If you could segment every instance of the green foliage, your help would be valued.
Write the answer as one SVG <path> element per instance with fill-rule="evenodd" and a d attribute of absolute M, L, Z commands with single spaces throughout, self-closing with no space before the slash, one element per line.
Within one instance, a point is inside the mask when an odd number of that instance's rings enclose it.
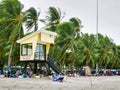
<path fill-rule="evenodd" d="M 29 9 L 25 11 L 26 20 L 25 25 L 28 30 L 31 30 L 34 26 L 34 31 L 37 31 L 38 27 L 38 24 L 40 12 L 36 12 L 38 11 L 33 7 L 29 8 Z"/>
<path fill-rule="evenodd" d="M 82 27 L 83 27 L 80 19 L 76 17 L 77 18 L 73 17 L 68 20 L 70 21 L 61 22 L 65 15 L 65 13 L 62 13 L 60 9 L 58 8 L 53 7 L 49 7 L 47 14 L 45 18 L 46 19 L 41 19 L 40 21 L 44 22 L 46 26 L 46 29 L 52 31 L 57 32 L 57 36 L 54 45 L 51 45 L 50 52 L 61 66 L 62 70 L 63 66 L 67 66 L 67 67 L 71 66 L 71 68 L 77 67 L 81 67 L 86 65 L 86 63 L 90 65 L 93 68 L 95 68 L 95 64 L 98 63 L 100 68 L 120 68 L 120 46 L 117 46 L 113 41 L 113 40 L 108 37 L 101 34 L 98 34 L 98 42 L 96 39 L 96 35 L 92 34 L 86 34 L 80 33 Z M 33 7 L 30 8 L 24 12 L 22 11 L 24 7 L 18 0 L 2 0 L 0 4 L 0 61 L 1 61 L 7 64 L 7 58 L 12 59 L 12 65 L 14 65 L 18 63 L 19 57 L 19 46 L 20 45 L 16 44 L 16 40 L 24 36 L 23 24 L 25 23 L 26 29 L 29 30 L 33 29 L 35 32 L 38 28 L 38 24 L 40 12 L 36 12 L 38 11 Z"/>
<path fill-rule="evenodd" d="M 64 65 L 69 65 L 67 64 L 69 61 L 70 65 L 71 63 L 73 68 L 75 62 L 78 58 L 76 56 L 78 52 L 76 50 L 78 49 L 77 45 L 78 47 L 77 43 L 78 44 L 77 42 L 79 38 L 78 38 L 79 36 L 78 29 L 75 28 L 80 26 L 74 25 L 76 24 L 70 21 L 68 22 L 63 22 L 57 25 L 56 30 L 56 31 L 58 34 L 57 39 L 56 37 L 54 48 L 53 46 L 51 50 L 53 50 L 49 53 L 52 53 L 57 60 L 58 58 L 58 62 L 62 65 L 61 66 L 62 69 Z M 80 28 L 79 29 L 80 31 Z"/>
<path fill-rule="evenodd" d="M 13 54 L 18 54 L 15 52 L 17 48 L 16 47 L 16 40 L 17 40 L 22 37 L 24 36 L 23 23 L 27 22 L 26 23 L 26 28 L 30 30 L 30 28 L 31 30 L 33 26 L 34 27 L 34 31 L 38 29 L 38 17 L 40 13 L 37 13 L 37 12 L 33 7 L 27 10 L 25 11 L 27 12 L 24 12 L 22 11 L 24 7 L 23 4 L 19 3 L 21 2 L 17 0 L 2 0 L 0 4 L 0 38 L 1 38 L 5 41 L 7 42 L 5 43 L 9 42 L 9 45 L 5 47 L 11 46 L 9 48 L 9 52 L 6 52 L 7 55 L 8 53 L 8 65 L 10 65 L 12 60 L 15 58 L 17 59 L 16 56 L 14 55 L 15 57 L 13 57 Z"/>
<path fill-rule="evenodd" d="M 44 18 L 46 19 L 40 20 L 46 24 L 48 30 L 52 31 L 56 31 L 56 27 L 61 21 L 64 17 L 65 15 L 65 13 L 62 13 L 60 9 L 58 8 L 53 7 L 49 7 L 47 13 L 46 17 Z"/>
<path fill-rule="evenodd" d="M 71 21 L 66 22 L 58 23 L 55 29 L 55 30 L 58 34 L 58 35 L 55 41 L 55 45 L 52 46 L 50 52 L 58 61 L 61 65 L 61 67 L 66 66 L 77 67 L 81 67 L 86 65 L 86 63 L 90 65 L 93 68 L 95 68 L 96 63 L 98 63 L 100 68 L 104 68 L 108 67 L 108 69 L 111 65 L 111 68 L 116 66 L 119 61 L 118 52 L 120 49 L 115 49 L 116 47 L 115 43 L 113 43 L 113 40 L 106 36 L 101 35 L 103 34 L 98 34 L 99 40 L 98 38 L 98 42 L 96 39 L 96 35 L 92 34 L 85 34 L 81 33 L 80 35 L 80 31 L 83 26 L 82 27 L 81 22 L 79 18 L 74 18 L 74 17 L 69 20 Z M 67 52 L 67 51 L 71 51 L 72 52 Z M 50 28 L 52 29 L 51 26 Z M 118 65 L 119 67 L 119 64 Z"/>

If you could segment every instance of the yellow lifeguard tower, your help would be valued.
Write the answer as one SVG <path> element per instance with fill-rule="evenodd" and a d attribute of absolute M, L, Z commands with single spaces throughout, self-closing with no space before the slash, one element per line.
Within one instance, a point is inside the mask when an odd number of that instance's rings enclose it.
<path fill-rule="evenodd" d="M 46 61 L 47 59 L 48 54 L 49 52 L 50 44 L 54 44 L 54 40 L 57 34 L 57 33 L 46 30 L 44 29 L 45 28 L 41 29 L 26 36 L 18 40 L 17 39 L 17 43 L 20 43 L 20 61 L 31 62 L 32 62 L 36 63 L 36 65 L 35 65 L 37 69 L 37 67 L 37 62 Z"/>

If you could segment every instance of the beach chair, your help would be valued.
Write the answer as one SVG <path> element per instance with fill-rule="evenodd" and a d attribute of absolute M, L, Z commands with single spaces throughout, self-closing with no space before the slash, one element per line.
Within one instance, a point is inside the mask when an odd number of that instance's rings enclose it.
<path fill-rule="evenodd" d="M 52 81 L 55 81 L 62 82 L 64 78 L 64 77 L 61 76 L 54 73 L 53 75 L 52 73 L 52 76 L 54 80 Z"/>

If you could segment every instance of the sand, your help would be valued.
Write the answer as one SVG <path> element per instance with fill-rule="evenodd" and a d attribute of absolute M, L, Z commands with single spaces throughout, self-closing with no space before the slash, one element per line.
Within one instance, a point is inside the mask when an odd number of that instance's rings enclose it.
<path fill-rule="evenodd" d="M 93 76 L 91 77 L 65 77 L 65 80 L 62 82 L 57 82 L 51 81 L 53 80 L 49 77 L 37 78 L 0 78 L 0 90 L 120 90 L 120 76 L 103 76 L 97 77 Z"/>

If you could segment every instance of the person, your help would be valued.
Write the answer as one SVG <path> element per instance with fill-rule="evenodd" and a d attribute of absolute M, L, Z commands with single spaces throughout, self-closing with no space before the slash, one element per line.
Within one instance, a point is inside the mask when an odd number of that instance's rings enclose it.
<path fill-rule="evenodd" d="M 18 78 L 20 73 L 19 74 L 19 70 L 17 70 L 14 75 L 13 77 L 16 78 Z"/>
<path fill-rule="evenodd" d="M 84 68 L 81 68 L 79 72 L 81 76 L 85 76 L 85 72 Z"/>
<path fill-rule="evenodd" d="M 62 82 L 64 78 L 64 77 L 61 76 L 57 74 L 53 73 L 52 76 L 54 80 L 52 81 L 57 81 Z"/>
<path fill-rule="evenodd" d="M 9 78 L 11 74 L 11 69 L 9 65 L 7 68 L 8 78 Z"/>
<path fill-rule="evenodd" d="M 3 74 L 3 63 L 0 62 L 0 74 Z"/>
<path fill-rule="evenodd" d="M 85 75 L 88 76 L 92 75 L 91 74 L 91 71 L 89 66 L 87 65 L 88 66 L 84 67 L 85 71 Z"/>

